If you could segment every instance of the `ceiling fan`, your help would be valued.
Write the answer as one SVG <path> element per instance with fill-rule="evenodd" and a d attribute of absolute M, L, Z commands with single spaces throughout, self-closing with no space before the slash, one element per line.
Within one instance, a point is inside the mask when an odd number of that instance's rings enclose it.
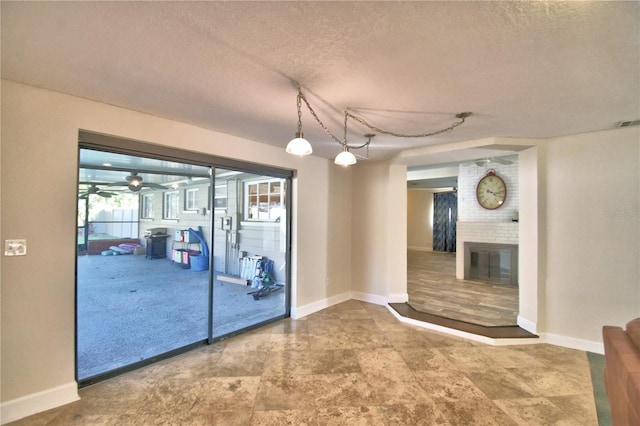
<path fill-rule="evenodd" d="M 137 174 L 137 172 L 131 172 L 131 174 L 126 177 L 126 181 L 112 183 L 107 186 L 127 186 L 130 191 L 135 192 L 139 192 L 142 188 L 146 187 L 156 189 L 167 189 L 166 187 L 159 184 L 153 183 L 144 183 L 142 177 Z"/>
<path fill-rule="evenodd" d="M 497 157 L 493 158 L 489 158 L 479 159 L 474 161 L 476 165 L 481 166 L 492 163 L 496 163 L 504 165 L 508 165 L 513 163 L 512 161 L 505 158 Z"/>
<path fill-rule="evenodd" d="M 86 190 L 85 192 L 80 194 L 79 197 L 81 199 L 86 199 L 91 195 L 97 195 L 105 198 L 109 198 L 116 194 L 115 192 L 103 191 L 98 188 L 96 184 L 90 184 L 90 185 Z"/>

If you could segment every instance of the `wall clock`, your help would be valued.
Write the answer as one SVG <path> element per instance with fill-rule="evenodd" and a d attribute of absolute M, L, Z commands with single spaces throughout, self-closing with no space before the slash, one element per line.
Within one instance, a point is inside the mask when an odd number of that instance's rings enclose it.
<path fill-rule="evenodd" d="M 486 175 L 479 180 L 476 190 L 476 194 L 478 202 L 483 208 L 491 210 L 497 209 L 503 205 L 506 199 L 507 191 L 506 185 L 502 178 L 496 175 L 495 170 L 489 170 Z"/>

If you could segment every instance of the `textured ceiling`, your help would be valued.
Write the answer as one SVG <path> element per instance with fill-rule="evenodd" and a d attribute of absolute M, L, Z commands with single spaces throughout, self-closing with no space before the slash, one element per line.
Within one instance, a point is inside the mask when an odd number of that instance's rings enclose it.
<path fill-rule="evenodd" d="M 7 79 L 174 119 L 284 148 L 296 129 L 296 89 L 293 82 L 298 80 L 316 112 L 335 135 L 342 136 L 343 109 L 349 105 L 377 126 L 402 133 L 422 133 L 446 127 L 455 121 L 455 113 L 471 111 L 475 114 L 454 131 L 429 138 L 405 139 L 376 135 L 369 153 L 371 159 L 389 158 L 404 149 L 496 136 L 542 138 L 614 128 L 618 121 L 640 119 L 640 24 L 638 2 L 193 2 L 1 2 L 2 78 Z M 303 129 L 316 154 L 330 158 L 338 154 L 340 146 L 325 135 L 307 111 L 303 111 Z M 365 128 L 350 125 L 349 141 L 355 145 L 364 141 Z"/>

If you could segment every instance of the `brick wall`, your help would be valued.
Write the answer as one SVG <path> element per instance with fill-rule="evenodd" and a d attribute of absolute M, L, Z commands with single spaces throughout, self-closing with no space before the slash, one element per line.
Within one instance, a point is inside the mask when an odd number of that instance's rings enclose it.
<path fill-rule="evenodd" d="M 519 208 L 518 156 L 516 156 L 504 157 L 512 162 L 513 164 L 505 165 L 493 162 L 483 166 L 479 166 L 474 163 L 467 163 L 460 165 L 458 180 L 458 221 L 463 222 L 467 221 L 476 222 L 510 222 Z M 494 169 L 497 175 L 503 179 L 507 187 L 507 196 L 504 205 L 497 209 L 493 210 L 488 210 L 481 207 L 478 203 L 476 197 L 476 187 L 478 182 L 490 169 Z"/>

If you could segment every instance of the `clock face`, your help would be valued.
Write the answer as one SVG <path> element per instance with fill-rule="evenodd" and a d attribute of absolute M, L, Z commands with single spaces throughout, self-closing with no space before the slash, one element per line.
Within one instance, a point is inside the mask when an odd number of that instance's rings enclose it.
<path fill-rule="evenodd" d="M 491 171 L 478 182 L 476 191 L 477 199 L 479 203 L 483 208 L 492 210 L 501 207 L 504 203 L 506 199 L 507 189 L 503 180 L 493 172 Z"/>

